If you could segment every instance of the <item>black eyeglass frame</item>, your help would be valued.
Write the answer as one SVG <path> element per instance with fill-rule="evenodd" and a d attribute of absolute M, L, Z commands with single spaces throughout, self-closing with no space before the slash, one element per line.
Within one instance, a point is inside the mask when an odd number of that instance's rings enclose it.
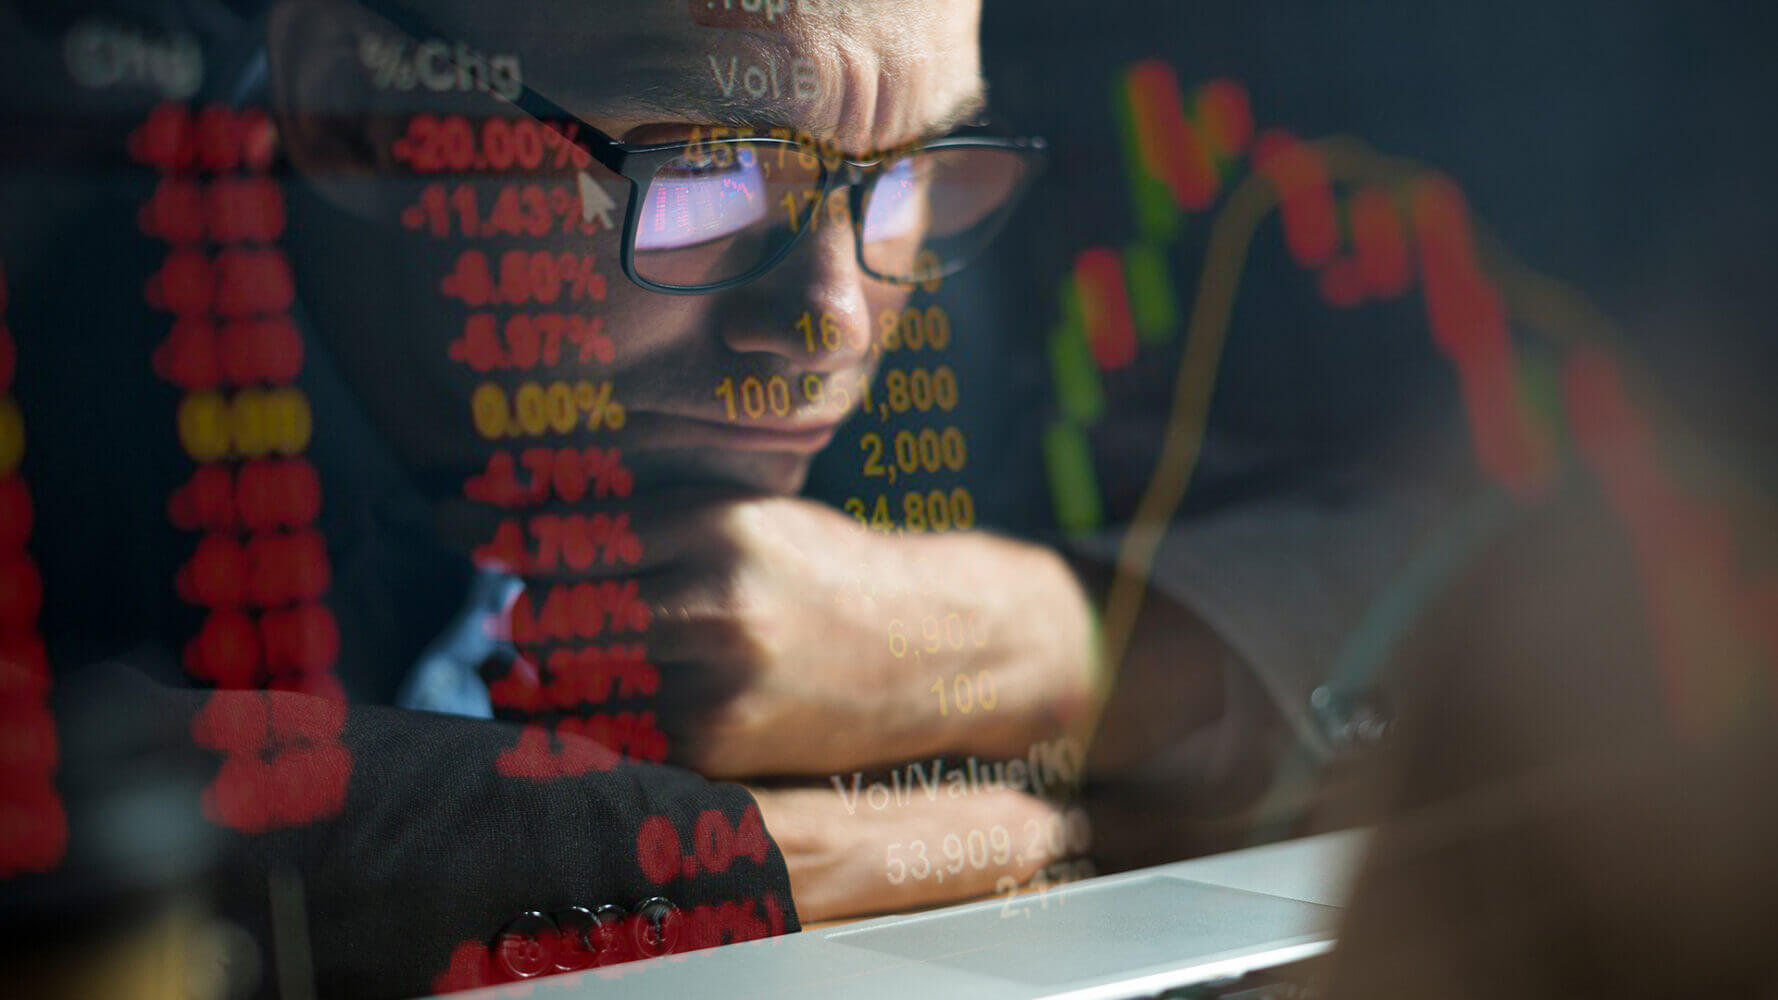
<path fill-rule="evenodd" d="M 596 161 L 631 182 L 620 249 L 621 265 L 627 277 L 640 287 L 665 294 L 688 295 L 705 294 L 743 285 L 762 277 L 789 255 L 813 225 L 804 225 L 750 270 L 723 280 L 694 286 L 661 284 L 637 272 L 633 258 L 641 208 L 657 170 L 694 147 L 702 151 L 721 146 L 749 145 L 758 156 L 781 146 L 816 158 L 819 171 L 813 190 L 821 191 L 821 199 L 810 202 L 815 206 L 823 205 L 837 187 L 848 186 L 848 203 L 856 259 L 861 270 L 876 279 L 897 284 L 912 284 L 953 275 L 972 261 L 963 259 L 917 277 L 881 274 L 866 262 L 863 232 L 865 197 L 876 177 L 895 163 L 923 152 L 967 148 L 1006 150 L 1019 154 L 1028 163 L 989 232 L 982 237 L 982 245 L 989 243 L 1045 163 L 1047 144 L 1041 137 L 949 136 L 915 145 L 893 156 L 867 160 L 833 158 L 811 150 L 808 143 L 779 137 L 731 137 L 639 145 L 620 143 L 578 117 L 567 116 L 580 127 L 571 140 Z"/>

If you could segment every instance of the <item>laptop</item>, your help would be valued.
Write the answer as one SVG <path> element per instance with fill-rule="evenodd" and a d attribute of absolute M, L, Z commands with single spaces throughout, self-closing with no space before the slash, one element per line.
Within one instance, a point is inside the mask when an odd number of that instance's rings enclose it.
<path fill-rule="evenodd" d="M 1312 958 L 1328 951 L 1365 835 L 1349 831 L 1076 882 L 1044 893 L 1003 897 L 530 981 L 528 996 L 552 1000 L 721 996 L 725 998 L 918 998 L 965 997 L 989 1000 L 1106 1000 L 1147 997 L 1178 987 L 1239 980 L 1243 976 Z M 511 987 L 498 987 L 453 997 L 506 997 Z"/>

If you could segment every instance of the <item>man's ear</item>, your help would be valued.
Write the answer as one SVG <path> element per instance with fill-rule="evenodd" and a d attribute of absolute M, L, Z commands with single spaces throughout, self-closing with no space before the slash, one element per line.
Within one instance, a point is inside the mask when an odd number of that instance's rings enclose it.
<path fill-rule="evenodd" d="M 402 124 L 387 96 L 377 92 L 360 56 L 360 46 L 368 41 L 402 36 L 360 4 L 343 0 L 281 0 L 269 14 L 267 30 L 268 68 L 274 114 L 290 159 L 312 187 L 337 206 L 358 215 L 376 217 L 391 210 L 384 202 L 385 186 L 372 182 L 398 168 L 391 153 Z"/>

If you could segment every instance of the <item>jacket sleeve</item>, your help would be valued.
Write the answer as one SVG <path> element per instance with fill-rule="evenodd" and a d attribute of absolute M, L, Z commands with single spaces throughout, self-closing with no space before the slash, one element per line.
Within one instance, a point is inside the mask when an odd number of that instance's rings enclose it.
<path fill-rule="evenodd" d="M 1356 738 L 1345 729 L 1376 689 L 1375 667 L 1391 638 L 1387 604 L 1415 600 L 1419 588 L 1436 586 L 1440 556 L 1476 543 L 1496 521 L 1499 509 L 1486 495 L 1468 500 L 1436 476 L 1356 476 L 1347 472 L 1306 475 L 1271 490 L 1165 526 L 1146 578 L 1148 600 L 1171 601 L 1194 616 L 1229 648 L 1233 668 L 1250 674 L 1305 749 L 1322 759 Z M 1073 543 L 1077 558 L 1109 567 L 1123 562 L 1127 525 Z"/>
<path fill-rule="evenodd" d="M 1112 867 L 1132 867 L 1191 853 L 1215 852 L 1283 835 L 1313 809 L 1314 777 L 1325 766 L 1383 740 L 1400 697 L 1384 667 L 1414 613 L 1440 591 L 1450 573 L 1509 518 L 1510 507 L 1502 498 L 1426 468 L 1386 472 L 1376 467 L 1349 463 L 1297 475 L 1163 526 L 1143 580 L 1143 603 L 1102 732 L 1141 716 L 1149 736 L 1141 754 L 1093 768 L 1096 830 L 1125 832 L 1124 842 L 1103 844 Z M 1123 525 L 1069 543 L 1070 554 L 1088 577 L 1108 578 L 1111 566 L 1130 565 L 1129 526 Z M 1169 725 L 1145 705 L 1191 706 L 1207 695 L 1214 703 L 1193 718 L 1180 709 Z"/>
<path fill-rule="evenodd" d="M 161 686 L 134 669 L 104 668 L 106 699 L 128 700 L 156 720 L 159 745 L 196 761 L 201 785 L 185 803 L 214 834 L 215 904 L 259 943 L 264 992 L 298 976 L 324 996 L 402 997 L 474 987 L 798 930 L 785 865 L 747 790 L 668 766 L 628 763 L 584 737 L 503 723 L 356 704 L 284 691 L 209 691 Z M 585 934 L 587 913 L 600 922 Z"/>

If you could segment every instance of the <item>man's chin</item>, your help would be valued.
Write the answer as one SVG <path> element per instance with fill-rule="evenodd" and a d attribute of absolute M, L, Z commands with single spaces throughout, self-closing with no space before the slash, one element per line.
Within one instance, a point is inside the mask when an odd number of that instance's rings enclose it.
<path fill-rule="evenodd" d="M 709 487 L 739 489 L 770 494 L 791 495 L 800 492 L 807 477 L 813 456 L 786 452 L 754 451 L 733 451 L 699 448 L 626 452 L 625 459 L 636 478 L 636 492 L 643 493 L 686 487 Z"/>

